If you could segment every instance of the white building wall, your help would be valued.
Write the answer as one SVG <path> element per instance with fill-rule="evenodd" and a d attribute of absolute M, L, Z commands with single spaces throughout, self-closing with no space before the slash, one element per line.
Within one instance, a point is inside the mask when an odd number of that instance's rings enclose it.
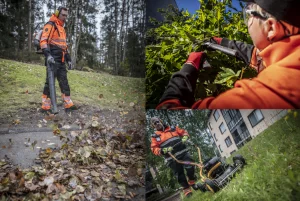
<path fill-rule="evenodd" d="M 231 152 L 238 149 L 236 146 L 232 136 L 228 128 L 226 123 L 220 110 L 218 108 L 217 112 L 218 111 L 220 116 L 218 120 L 216 121 L 213 114 L 217 110 L 213 110 L 211 115 L 209 119 L 209 125 L 208 126 L 217 147 L 222 157 L 229 157 Z M 246 126 L 252 138 L 256 137 L 259 134 L 267 128 L 278 120 L 280 119 L 287 114 L 287 110 L 269 110 L 271 109 L 265 110 L 261 110 L 264 119 L 257 124 L 253 128 L 248 117 L 254 110 L 252 109 L 248 110 L 244 109 L 240 111 L 241 115 Z M 232 142 L 231 146 L 227 147 L 225 140 L 225 139 L 229 136 Z M 219 128 L 219 127 L 223 121 L 226 131 L 222 134 Z M 220 151 L 219 146 L 219 144 L 221 148 L 223 152 Z M 217 141 L 214 137 L 214 133 L 217 139 Z"/>
<path fill-rule="evenodd" d="M 218 108 L 217 112 L 218 111 L 220 116 L 216 123 L 214 116 L 213 115 L 215 110 L 213 111 L 209 120 L 209 121 L 211 124 L 212 129 L 209 127 L 211 133 L 220 153 L 222 157 L 229 157 L 231 152 L 235 150 L 237 150 L 237 148 L 232 137 L 231 133 L 230 133 L 226 123 L 220 110 Z M 232 142 L 231 146 L 227 147 L 225 140 L 228 136 L 229 136 Z M 219 128 L 219 127 L 223 121 L 223 123 L 226 129 L 226 131 L 222 134 Z M 214 137 L 214 133 L 216 135 L 217 141 L 216 140 Z M 219 144 L 221 148 L 223 152 L 220 151 L 219 146 Z"/>
<path fill-rule="evenodd" d="M 268 109 L 260 110 L 262 112 L 264 119 L 256 125 L 253 128 L 250 122 L 248 117 L 254 110 L 250 109 L 252 110 L 240 110 L 241 114 L 248 129 L 251 136 L 254 137 L 255 137 L 267 128 L 278 120 L 280 119 L 287 114 L 287 110 L 281 110 L 283 109 L 277 110 L 277 109 L 272 110 Z"/>

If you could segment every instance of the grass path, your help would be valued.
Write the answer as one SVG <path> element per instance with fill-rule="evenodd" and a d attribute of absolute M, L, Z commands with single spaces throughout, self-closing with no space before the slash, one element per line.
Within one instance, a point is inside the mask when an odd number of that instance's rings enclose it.
<path fill-rule="evenodd" d="M 145 103 L 144 79 L 115 76 L 108 74 L 106 74 L 78 71 L 68 71 L 68 78 L 71 90 L 71 96 L 74 103 L 78 105 L 87 105 L 104 109 L 132 108 L 132 106 L 145 107 L 144 101 Z M 19 112 L 20 108 L 40 108 L 41 104 L 41 97 L 46 76 L 46 71 L 45 66 L 23 63 L 4 59 L 0 59 L 0 116 L 5 117 Z M 60 96 L 60 90 L 56 81 L 56 88 L 58 100 Z"/>

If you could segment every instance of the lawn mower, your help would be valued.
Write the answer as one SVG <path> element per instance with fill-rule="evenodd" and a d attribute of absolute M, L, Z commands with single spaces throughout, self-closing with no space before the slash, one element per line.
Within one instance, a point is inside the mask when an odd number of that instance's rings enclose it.
<path fill-rule="evenodd" d="M 187 161 L 183 161 L 179 160 L 173 155 L 169 151 L 169 155 L 178 163 L 188 165 L 193 165 L 199 168 L 201 180 L 204 183 L 197 183 L 197 187 L 203 192 L 210 191 L 214 193 L 218 191 L 222 188 L 226 186 L 236 173 L 243 168 L 246 162 L 242 155 L 238 155 L 238 154 L 233 157 L 233 165 L 226 164 L 226 162 L 221 158 L 216 156 L 208 160 L 203 164 L 202 162 L 200 148 L 193 143 L 189 141 L 185 142 L 197 148 L 199 159 L 199 163 Z M 173 146 L 173 147 L 177 146 L 180 142 Z"/>

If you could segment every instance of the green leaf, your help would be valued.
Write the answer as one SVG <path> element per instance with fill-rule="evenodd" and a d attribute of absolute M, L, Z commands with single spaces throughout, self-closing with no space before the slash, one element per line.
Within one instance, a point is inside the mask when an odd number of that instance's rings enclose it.
<path fill-rule="evenodd" d="M 163 58 L 166 60 L 170 60 L 172 57 L 171 53 L 170 55 L 165 55 Z"/>

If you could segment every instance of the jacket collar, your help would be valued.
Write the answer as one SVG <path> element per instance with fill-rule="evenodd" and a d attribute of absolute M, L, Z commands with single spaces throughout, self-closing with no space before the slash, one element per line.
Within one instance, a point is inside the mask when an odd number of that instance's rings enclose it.
<path fill-rule="evenodd" d="M 58 25 L 63 26 L 64 24 L 64 22 L 62 21 L 57 17 L 53 14 L 52 15 L 50 18 L 50 21 L 52 21 L 56 23 Z"/>
<path fill-rule="evenodd" d="M 156 131 L 159 132 L 163 132 L 161 133 L 166 132 L 170 131 L 170 126 L 167 126 L 164 130 L 160 131 Z"/>
<path fill-rule="evenodd" d="M 300 34 L 298 35 L 294 35 L 280 41 L 275 42 L 271 44 L 259 53 L 259 56 L 261 56 L 265 66 L 267 67 L 282 60 L 290 55 L 294 52 L 295 52 L 296 48 L 299 48 L 300 44 Z M 294 61 L 289 61 L 292 62 Z"/>

